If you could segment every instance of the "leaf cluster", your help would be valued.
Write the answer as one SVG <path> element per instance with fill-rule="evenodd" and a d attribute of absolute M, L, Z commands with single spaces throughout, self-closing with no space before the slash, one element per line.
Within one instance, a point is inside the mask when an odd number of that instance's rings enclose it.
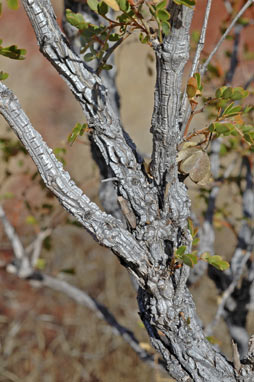
<path fill-rule="evenodd" d="M 199 257 L 197 254 L 197 250 L 195 250 L 190 253 L 186 253 L 186 246 L 182 245 L 175 250 L 174 257 L 174 262 L 187 265 L 192 268 L 198 261 L 202 260 L 208 263 L 217 269 L 223 271 L 229 268 L 229 264 L 227 261 L 223 260 L 221 256 L 217 255 L 212 255 L 207 252 L 202 253 Z M 188 221 L 188 227 L 192 236 L 193 240 L 193 246 L 197 245 L 200 239 L 197 237 L 198 229 L 194 227 L 193 223 L 190 218 Z"/>
<path fill-rule="evenodd" d="M 104 24 L 96 25 L 86 21 L 81 13 L 74 13 L 68 9 L 66 11 L 66 18 L 69 23 L 78 29 L 82 46 L 81 53 L 84 53 L 84 60 L 88 62 L 94 60 L 98 60 L 98 72 L 103 69 L 109 70 L 112 67 L 106 64 L 110 55 L 119 44 L 136 30 L 139 32 L 139 41 L 143 44 L 147 44 L 151 45 L 154 39 L 158 39 L 162 42 L 163 36 L 167 36 L 170 32 L 170 14 L 167 9 L 167 0 L 163 0 L 158 3 L 152 0 L 142 0 L 135 2 L 132 0 L 106 0 L 102 1 L 94 0 L 88 0 L 87 3 L 90 9 L 98 14 L 105 20 Z M 186 5 L 190 1 L 184 0 L 176 2 Z M 112 9 L 118 12 L 112 16 Z"/>

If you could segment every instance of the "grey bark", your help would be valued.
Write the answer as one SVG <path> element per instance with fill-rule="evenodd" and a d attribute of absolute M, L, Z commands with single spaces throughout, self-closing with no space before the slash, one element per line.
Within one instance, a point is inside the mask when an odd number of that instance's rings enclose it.
<path fill-rule="evenodd" d="M 182 244 L 191 249 L 191 237 L 187 227 L 190 203 L 185 185 L 179 181 L 176 160 L 177 146 L 180 140 L 181 100 L 181 85 L 184 66 L 188 59 L 189 43 L 189 31 L 193 10 L 170 2 L 170 8 L 172 29 L 170 35 L 161 44 L 155 39 L 153 44 L 156 55 L 157 69 L 154 110 L 152 120 L 153 148 L 151 168 L 152 178 L 148 177 L 138 159 L 135 151 L 123 132 L 118 116 L 112 107 L 106 86 L 103 82 L 80 58 L 70 47 L 66 38 L 58 26 L 51 4 L 49 0 L 23 0 L 22 2 L 36 34 L 40 49 L 64 79 L 81 106 L 92 132 L 91 139 L 116 179 L 117 194 L 122 197 L 130 214 L 135 217 L 136 222 L 126 227 L 120 220 L 100 210 L 98 206 L 91 202 L 74 183 L 37 132 L 33 128 L 15 96 L 6 86 L 0 83 L 0 112 L 23 143 L 34 161 L 47 187 L 54 193 L 61 203 L 93 236 L 100 244 L 112 249 L 129 272 L 135 276 L 139 285 L 138 302 L 141 316 L 153 345 L 164 358 L 169 372 L 177 381 L 214 382 L 231 382 L 239 380 L 232 364 L 222 355 L 215 350 L 205 337 L 195 310 L 193 299 L 186 285 L 189 272 L 186 266 L 171 272 L 169 265 L 174 250 Z M 248 381 L 253 377 L 252 362 L 248 359 L 240 371 L 247 374 L 242 381 Z"/>

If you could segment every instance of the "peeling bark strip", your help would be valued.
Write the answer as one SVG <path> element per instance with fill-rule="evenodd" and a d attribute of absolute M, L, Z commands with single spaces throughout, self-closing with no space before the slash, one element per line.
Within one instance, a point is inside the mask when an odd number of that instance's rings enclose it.
<path fill-rule="evenodd" d="M 129 144 L 123 133 L 118 117 L 114 112 L 110 103 L 107 90 L 98 76 L 90 70 L 70 48 L 56 21 L 50 0 L 23 0 L 23 4 L 36 34 L 40 49 L 64 79 L 82 107 L 92 132 L 92 140 L 116 179 L 116 186 L 122 207 L 130 226 L 128 231 L 121 221 L 102 211 L 75 184 L 43 140 L 39 133 L 34 130 L 28 118 L 20 106 L 17 99 L 7 87 L 0 82 L 0 112 L 4 117 L 23 143 L 36 165 L 46 186 L 53 192 L 67 211 L 73 215 L 93 236 L 100 244 L 112 249 L 126 268 L 136 277 L 140 287 L 138 295 L 140 314 L 153 345 L 164 358 L 169 373 L 179 382 L 218 382 L 253 381 L 253 347 L 251 343 L 249 357 L 236 370 L 230 362 L 213 348 L 205 337 L 195 310 L 193 299 L 186 286 L 189 268 L 185 266 L 172 272 L 168 265 L 173 253 L 174 249 L 184 244 L 190 250 L 191 238 L 186 226 L 190 204 L 186 188 L 177 178 L 176 152 L 180 137 L 180 98 L 181 84 L 184 66 L 188 59 L 189 41 L 189 31 L 193 10 L 176 4 L 170 1 L 171 25 L 171 32 L 161 45 L 156 39 L 153 44 L 156 53 L 157 65 L 157 78 L 155 94 L 155 103 L 152 121 L 153 147 L 151 170 L 153 178 L 149 179 L 138 160 L 133 146 Z"/>

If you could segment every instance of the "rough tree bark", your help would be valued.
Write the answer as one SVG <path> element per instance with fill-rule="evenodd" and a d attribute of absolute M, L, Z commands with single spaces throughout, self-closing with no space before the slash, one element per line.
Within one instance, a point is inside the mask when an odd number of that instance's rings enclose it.
<path fill-rule="evenodd" d="M 153 135 L 153 150 L 149 177 L 146 173 L 134 146 L 123 132 L 117 111 L 112 107 L 106 86 L 103 82 L 80 58 L 70 47 L 65 36 L 58 26 L 50 0 L 21 0 L 36 34 L 40 49 L 66 82 L 80 104 L 92 132 L 91 139 L 115 179 L 114 184 L 118 196 L 122 197 L 127 207 L 127 224 L 107 213 L 100 210 L 75 184 L 43 140 L 39 133 L 35 131 L 14 94 L 4 84 L 0 82 L 0 112 L 23 143 L 34 161 L 46 185 L 55 195 L 66 210 L 73 215 L 100 244 L 110 248 L 120 260 L 122 264 L 136 279 L 139 286 L 138 297 L 140 316 L 150 337 L 152 344 L 165 360 L 168 373 L 178 381 L 213 382 L 253 381 L 253 346 L 251 342 L 248 356 L 240 367 L 236 368 L 207 341 L 196 313 L 194 302 L 186 284 L 190 269 L 184 266 L 171 272 L 168 265 L 175 249 L 184 244 L 190 251 L 192 238 L 187 228 L 187 219 L 190 215 L 190 202 L 185 185 L 179 179 L 176 159 L 177 147 L 181 140 L 183 114 L 181 94 L 183 71 L 189 57 L 189 30 L 194 9 L 177 5 L 171 1 L 169 7 L 171 15 L 171 33 L 161 43 L 155 38 L 152 44 L 156 55 L 156 67 L 157 73 L 151 131 Z"/>

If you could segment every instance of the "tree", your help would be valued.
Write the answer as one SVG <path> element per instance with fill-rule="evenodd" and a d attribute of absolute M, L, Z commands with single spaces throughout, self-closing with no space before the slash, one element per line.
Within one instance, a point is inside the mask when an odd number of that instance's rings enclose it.
<path fill-rule="evenodd" d="M 183 0 L 152 2 L 140 2 L 107 0 L 106 2 L 88 1 L 89 6 L 94 12 L 92 21 L 86 22 L 83 13 L 92 14 L 84 2 L 66 1 L 65 35 L 58 26 L 49 0 L 22 0 L 23 5 L 36 34 L 40 49 L 66 82 L 82 108 L 88 124 L 76 126 L 69 139 L 72 143 L 83 131 L 89 131 L 93 156 L 105 180 L 102 191 L 104 212 L 77 187 L 54 154 L 32 126 L 14 94 L 1 81 L 0 86 L 0 112 L 17 135 L 34 161 L 47 188 L 52 191 L 64 208 L 102 245 L 111 249 L 136 282 L 140 316 L 149 335 L 152 344 L 162 357 L 161 363 L 177 381 L 253 381 L 253 337 L 249 342 L 249 348 L 246 355 L 246 335 L 242 344 L 235 331 L 245 330 L 248 300 L 240 300 L 239 293 L 249 289 L 253 278 L 253 267 L 250 257 L 253 246 L 253 175 L 251 171 L 251 153 L 253 149 L 254 129 L 250 121 L 254 108 L 238 104 L 249 95 L 245 88 L 228 86 L 233 74 L 236 56 L 232 53 L 231 65 L 226 84 L 209 97 L 203 95 L 202 79 L 215 53 L 246 10 L 254 1 L 249 0 L 237 11 L 230 5 L 232 20 L 209 57 L 201 65 L 200 56 L 205 42 L 207 25 L 212 1 L 208 0 L 203 25 L 186 88 L 182 93 L 184 68 L 189 58 L 189 36 L 195 1 Z M 207 249 L 213 234 L 214 194 L 219 187 L 215 184 L 210 195 L 205 223 L 200 233 L 199 256 L 192 248 L 192 242 L 197 233 L 190 219 L 190 201 L 184 181 L 187 176 L 194 182 L 202 186 L 210 179 L 210 161 L 206 152 L 208 144 L 212 141 L 212 163 L 215 168 L 222 137 L 231 136 L 241 145 L 246 178 L 243 200 L 245 219 L 242 224 L 237 247 L 229 270 L 224 273 L 218 272 L 227 268 L 227 262 Z M 104 71 L 111 68 L 112 52 L 137 28 L 141 42 L 150 44 L 156 55 L 156 81 L 151 131 L 153 136 L 153 148 L 151 162 L 147 165 L 119 121 L 114 75 Z M 235 341 L 244 348 L 242 362 L 235 346 L 233 365 L 213 347 L 202 330 L 188 286 L 205 269 L 202 264 L 210 264 L 209 271 L 223 295 L 216 318 L 223 313 Z M 34 271 L 34 261 L 30 261 L 1 208 L 1 217 L 7 234 L 12 242 L 16 258 L 15 269 L 19 276 L 38 279 L 41 283 L 63 291 L 84 304 L 87 295 L 58 280 Z M 194 115 L 208 107 L 213 118 L 209 125 L 200 131 L 189 132 L 189 126 Z M 103 307 L 94 304 L 119 332 L 129 336 L 128 340 L 143 358 L 151 359 L 125 329 L 119 326 Z M 14 46 L 1 49 L 1 54 L 14 58 L 21 58 L 24 52 Z M 229 294 L 243 315 L 240 322 L 236 320 L 237 312 L 227 307 Z M 246 265 L 248 272 L 239 290 L 236 287 Z M 110 23 L 98 26 L 98 14 Z M 81 57 L 76 33 L 77 28 L 81 37 Z M 108 7 L 120 12 L 116 19 Z M 195 135 L 199 137 L 198 143 L 191 140 Z M 197 108 L 202 95 L 202 109 Z M 93 69 L 87 64 L 97 61 Z"/>

